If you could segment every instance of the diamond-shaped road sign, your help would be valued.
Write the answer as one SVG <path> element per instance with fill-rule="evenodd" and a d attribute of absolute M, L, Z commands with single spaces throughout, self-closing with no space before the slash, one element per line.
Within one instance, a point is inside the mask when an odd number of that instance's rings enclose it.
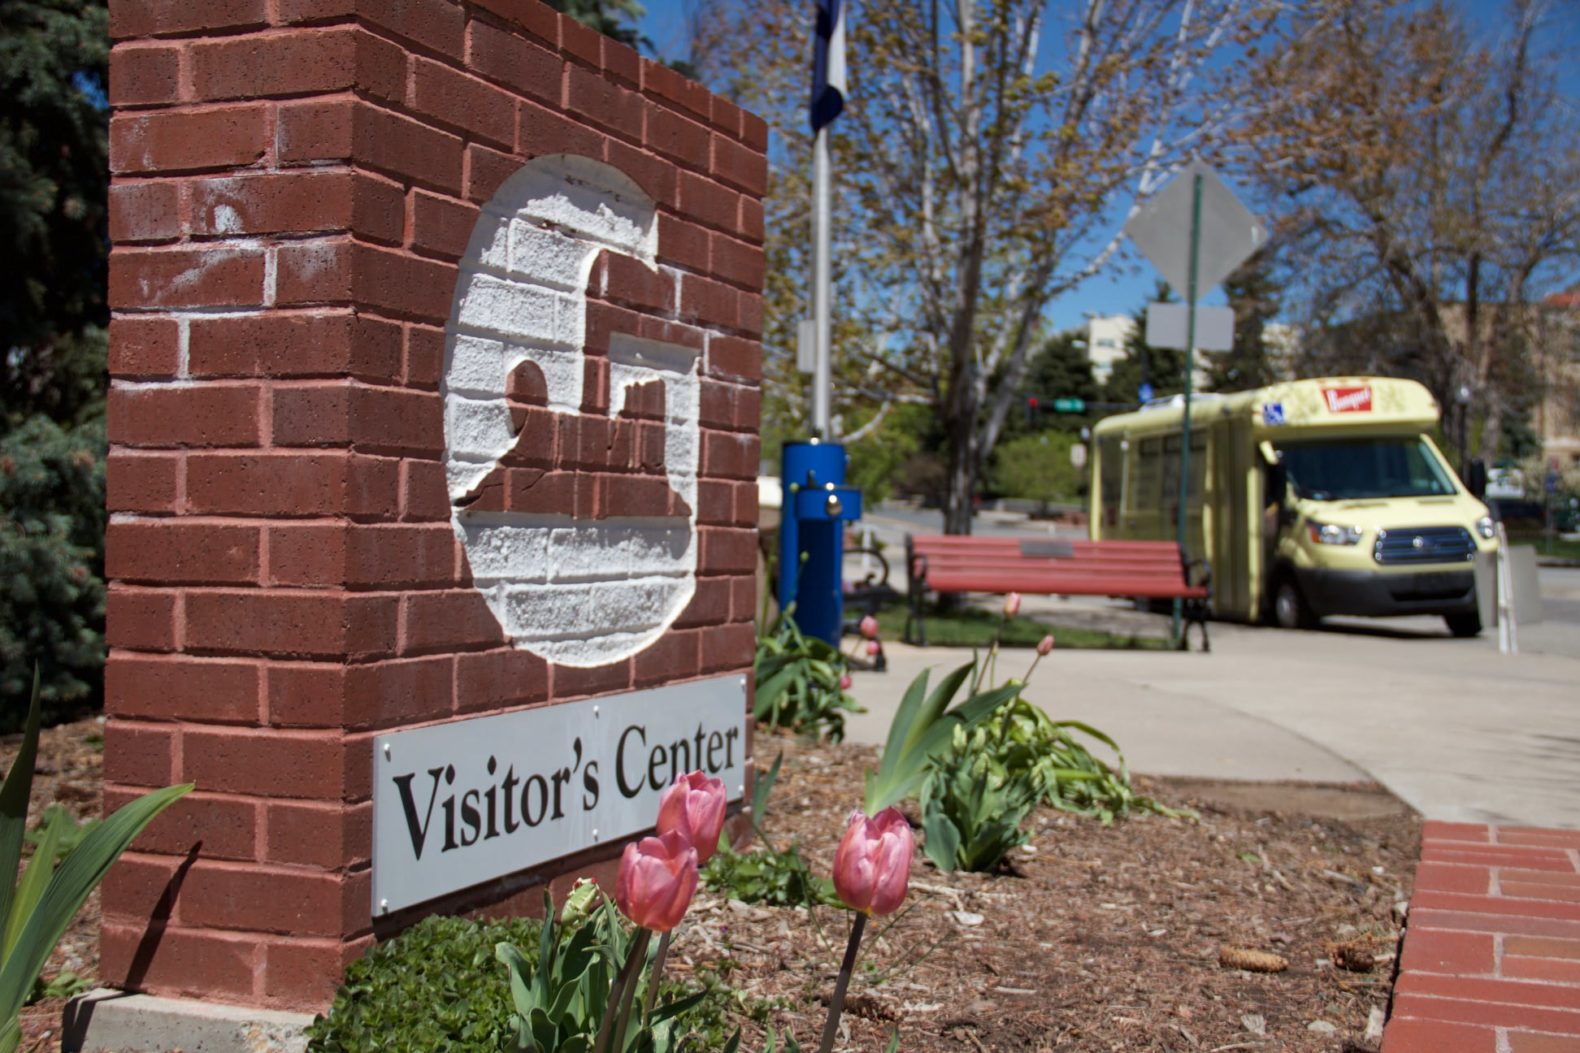
<path fill-rule="evenodd" d="M 1211 167 L 1195 159 L 1126 222 L 1124 231 L 1182 299 L 1189 296 L 1190 257 L 1194 175 L 1201 174 L 1201 202 L 1195 294 L 1198 301 L 1266 241 L 1267 230 L 1245 207 Z"/>

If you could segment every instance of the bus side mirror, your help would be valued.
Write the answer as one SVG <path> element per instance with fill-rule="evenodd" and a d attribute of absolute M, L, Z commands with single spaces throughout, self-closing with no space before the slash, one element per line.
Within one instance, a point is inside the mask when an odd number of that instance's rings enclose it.
<path fill-rule="evenodd" d="M 1484 499 L 1488 480 L 1488 474 L 1485 462 L 1479 458 L 1472 458 L 1469 463 L 1465 482 L 1471 494 L 1478 499 Z"/>

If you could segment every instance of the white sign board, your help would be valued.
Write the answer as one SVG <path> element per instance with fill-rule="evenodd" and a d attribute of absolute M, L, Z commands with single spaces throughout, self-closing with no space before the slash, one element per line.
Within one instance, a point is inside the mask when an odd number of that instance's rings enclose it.
<path fill-rule="evenodd" d="M 1196 159 L 1189 164 L 1125 223 L 1124 231 L 1182 299 L 1189 296 L 1191 233 L 1195 177 L 1201 175 L 1201 200 L 1195 293 L 1198 300 L 1219 283 L 1266 241 L 1267 230 L 1245 207 L 1211 167 Z"/>
<path fill-rule="evenodd" d="M 1150 347 L 1188 350 L 1188 305 L 1173 303 L 1152 303 L 1147 306 L 1145 343 Z M 1229 351 L 1233 345 L 1234 311 L 1227 307 L 1197 307 L 1194 349 L 1209 351 Z"/>
<path fill-rule="evenodd" d="M 726 677 L 428 726 L 374 738 L 372 893 L 375 916 L 510 874 L 653 827 L 661 794 L 679 775 L 697 769 L 722 779 L 732 801 L 743 796 L 746 770 L 746 685 L 743 677 Z"/>

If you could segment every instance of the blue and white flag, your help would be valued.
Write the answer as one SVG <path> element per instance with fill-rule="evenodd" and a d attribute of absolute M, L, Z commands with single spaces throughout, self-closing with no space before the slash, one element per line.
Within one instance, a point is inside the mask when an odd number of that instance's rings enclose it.
<path fill-rule="evenodd" d="M 814 134 L 837 118 L 843 109 L 846 84 L 844 0 L 816 0 L 815 42 L 810 100 L 810 125 Z"/>

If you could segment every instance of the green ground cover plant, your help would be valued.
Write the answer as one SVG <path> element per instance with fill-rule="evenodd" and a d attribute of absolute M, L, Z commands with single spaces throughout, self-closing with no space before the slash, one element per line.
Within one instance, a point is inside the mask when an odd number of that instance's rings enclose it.
<path fill-rule="evenodd" d="M 843 739 L 845 714 L 863 711 L 846 691 L 849 683 L 847 659 L 837 648 L 820 639 L 803 634 L 793 619 L 793 606 L 778 617 L 758 637 L 755 662 L 755 691 L 754 718 L 759 722 L 838 742 Z"/>
<path fill-rule="evenodd" d="M 928 609 L 925 615 L 928 643 L 935 646 L 958 646 L 985 647 L 992 644 L 1001 627 L 1001 618 L 996 613 L 968 607 L 960 607 L 947 611 Z M 1105 631 L 1075 627 L 1057 627 L 1058 647 L 1066 649 L 1136 649 L 1159 650 L 1167 649 L 1167 639 L 1110 633 Z M 1034 647 L 1049 631 L 1049 624 L 1019 615 L 1002 622 L 1001 646 L 1011 648 Z M 903 636 L 906 614 L 904 607 L 891 607 L 880 611 L 877 615 L 881 631 L 886 638 L 898 639 Z"/>

